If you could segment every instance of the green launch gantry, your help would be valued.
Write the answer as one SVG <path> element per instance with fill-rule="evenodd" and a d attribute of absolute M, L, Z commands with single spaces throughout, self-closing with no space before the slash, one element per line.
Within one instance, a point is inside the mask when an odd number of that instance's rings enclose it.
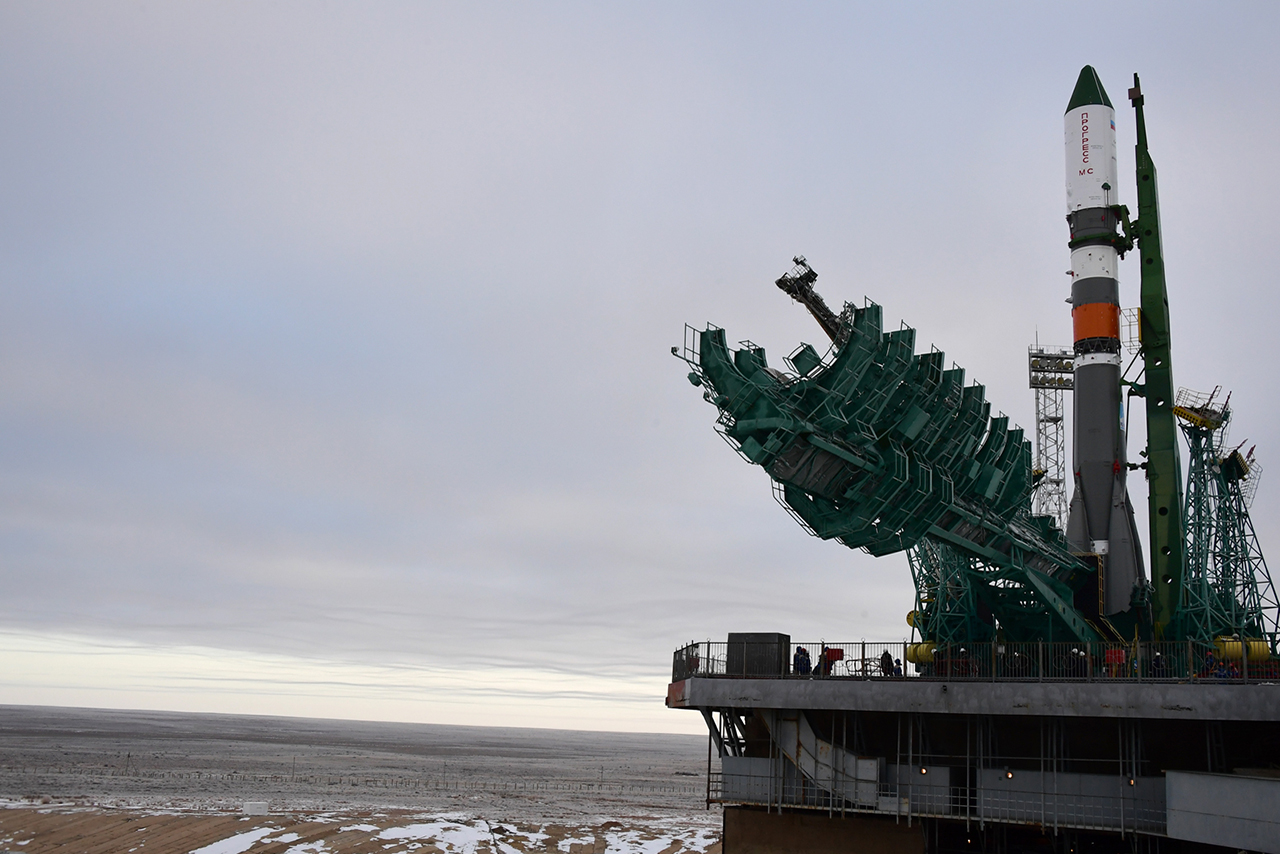
<path fill-rule="evenodd" d="M 1280 606 L 1248 512 L 1261 470 L 1252 452 L 1226 446 L 1231 416 L 1229 397 L 1219 403 L 1220 388 L 1207 395 L 1179 389 L 1174 410 L 1190 451 L 1184 517 L 1187 528 L 1187 556 L 1179 607 L 1167 632 L 1176 637 L 1253 639 L 1260 640 L 1274 638 Z"/>
<path fill-rule="evenodd" d="M 812 533 L 879 556 L 910 549 L 928 538 L 936 554 L 945 555 L 963 592 L 958 610 L 938 617 L 951 600 L 940 593 L 921 610 L 922 626 L 934 620 L 971 636 L 992 635 L 996 619 L 1010 640 L 1102 640 L 1074 600 L 1094 577 L 1086 564 L 1068 552 L 1065 540 L 1050 518 L 1030 515 L 1031 450 L 1020 428 L 1010 429 L 1006 415 L 992 416 L 982 385 L 965 385 L 962 368 L 946 369 L 943 352 L 914 353 L 915 330 L 883 331 L 881 307 L 873 303 L 832 313 L 811 288 L 816 275 L 801 257 L 792 271 L 777 281 L 779 286 L 806 304 L 833 339 L 830 358 L 823 359 L 811 345 L 802 344 L 788 359 L 793 375 L 770 368 L 763 349 L 748 342 L 730 352 L 723 329 L 687 330 L 684 358 L 692 368 L 689 378 L 719 410 L 718 428 L 742 456 L 769 472 L 781 503 Z"/>
<path fill-rule="evenodd" d="M 927 644 L 978 642 L 1188 640 L 1207 645 L 1226 640 L 1249 641 L 1249 658 L 1276 654 L 1276 597 L 1248 517 L 1249 456 L 1221 453 L 1219 427 L 1196 425 L 1179 411 L 1192 453 L 1192 482 L 1184 504 L 1155 170 L 1148 147 L 1137 75 L 1130 96 L 1137 114 L 1137 222 L 1122 205 L 1114 209 L 1124 228 L 1117 247 L 1123 253 L 1137 248 L 1141 259 L 1140 382 L 1126 380 L 1130 395 L 1146 398 L 1148 446 L 1141 454 L 1149 485 L 1152 600 L 1135 599 L 1129 612 L 1105 618 L 1099 615 L 1098 555 L 1074 555 L 1052 517 L 1032 514 L 1033 475 L 1030 444 L 1005 415 L 993 416 L 982 385 L 966 385 L 963 368 L 946 366 L 942 351 L 915 353 L 915 331 L 907 326 L 886 333 L 879 304 L 845 305 L 837 315 L 813 289 L 817 275 L 802 256 L 775 284 L 809 310 L 832 343 L 826 355 L 803 343 L 786 360 L 789 373 L 769 366 L 763 348 L 747 341 L 730 350 L 723 328 L 686 329 L 684 348 L 671 349 L 690 366 L 689 379 L 718 410 L 717 429 L 742 457 L 768 472 L 778 500 L 810 534 L 879 556 L 906 551 L 918 594 L 908 621 Z"/>

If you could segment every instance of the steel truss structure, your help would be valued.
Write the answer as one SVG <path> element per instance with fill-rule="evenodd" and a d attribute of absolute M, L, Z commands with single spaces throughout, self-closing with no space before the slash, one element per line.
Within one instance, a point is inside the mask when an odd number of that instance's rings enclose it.
<path fill-rule="evenodd" d="M 1174 410 L 1189 449 L 1189 464 L 1184 506 L 1187 557 L 1181 603 L 1175 621 L 1176 634 L 1209 643 L 1226 638 L 1261 641 L 1274 650 L 1280 605 L 1248 511 L 1261 471 L 1251 449 L 1242 454 L 1240 447 L 1229 448 L 1227 440 L 1231 416 L 1229 398 L 1219 401 L 1220 387 L 1207 395 L 1182 388 L 1178 393 Z"/>
<path fill-rule="evenodd" d="M 1060 530 L 1065 530 L 1069 505 L 1066 489 L 1066 451 L 1064 405 L 1065 392 L 1073 390 L 1074 374 L 1074 353 L 1068 348 L 1029 346 L 1028 359 L 1029 385 L 1035 396 L 1036 437 L 1034 474 L 1033 514 L 1053 518 Z"/>
<path fill-rule="evenodd" d="M 1070 553 L 1060 529 L 1049 519 L 1031 513 L 1031 445 L 1005 415 L 993 415 L 982 385 L 965 383 L 964 370 L 947 366 L 941 350 L 915 353 L 915 329 L 884 330 L 880 305 L 848 306 L 837 316 L 811 292 L 816 274 L 798 257 L 795 268 L 778 282 L 781 288 L 804 298 L 832 335 L 833 345 L 825 358 L 803 343 L 786 361 L 793 374 L 770 368 L 763 348 L 746 341 L 731 351 L 722 328 L 687 329 L 684 349 L 672 348 L 690 367 L 689 379 L 719 411 L 718 430 L 743 458 L 767 470 L 780 503 L 813 535 L 881 555 L 910 550 L 927 541 L 933 550 L 916 554 L 921 565 L 942 554 L 949 562 L 945 574 L 953 581 L 961 568 L 976 607 L 968 628 L 998 620 L 1010 640 L 1102 640 L 1096 628 L 1074 605 L 1075 590 L 1090 585 L 1096 569 Z M 932 610 L 922 596 L 917 611 Z"/>

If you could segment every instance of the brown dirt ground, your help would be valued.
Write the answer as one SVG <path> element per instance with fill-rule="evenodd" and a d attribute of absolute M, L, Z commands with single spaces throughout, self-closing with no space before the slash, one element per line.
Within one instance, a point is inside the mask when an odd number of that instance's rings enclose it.
<path fill-rule="evenodd" d="M 432 818 L 408 811 L 314 815 L 278 814 L 251 817 L 232 814 L 165 813 L 60 804 L 0 808 L 0 852 L 102 854 L 186 854 L 256 829 L 270 829 L 269 833 L 247 846 L 224 844 L 226 853 L 283 854 L 298 852 L 333 854 L 385 854 L 402 851 L 436 854 L 462 850 L 482 854 L 557 852 L 564 854 L 606 854 L 613 851 L 642 850 L 656 854 L 675 854 L 682 851 L 721 854 L 719 841 L 704 846 L 706 839 L 678 839 L 671 832 L 651 827 L 630 827 L 614 820 L 592 826 L 493 824 L 481 821 L 458 823 L 491 836 L 460 847 L 421 836 L 390 840 L 378 834 Z"/>

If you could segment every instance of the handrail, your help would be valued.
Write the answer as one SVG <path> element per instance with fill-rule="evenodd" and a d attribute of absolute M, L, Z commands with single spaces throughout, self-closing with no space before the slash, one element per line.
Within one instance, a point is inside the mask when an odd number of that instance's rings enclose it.
<path fill-rule="evenodd" d="M 780 640 L 776 642 L 694 642 L 677 649 L 673 655 L 672 682 L 694 677 L 704 678 L 902 680 L 1017 682 L 1035 681 L 1086 682 L 1117 681 L 1140 682 L 1253 683 L 1280 681 L 1280 660 L 1261 644 L 1236 642 L 1214 645 L 1183 641 L 1170 642 L 1108 643 L 1057 642 L 946 644 L 899 642 L 791 643 Z"/>

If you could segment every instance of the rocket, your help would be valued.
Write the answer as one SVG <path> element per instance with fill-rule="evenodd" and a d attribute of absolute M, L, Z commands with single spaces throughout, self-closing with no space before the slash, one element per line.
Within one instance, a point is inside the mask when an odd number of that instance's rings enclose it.
<path fill-rule="evenodd" d="M 1105 618 L 1129 612 L 1136 587 L 1145 585 L 1144 564 L 1126 484 L 1128 468 L 1121 382 L 1120 314 L 1118 268 L 1121 248 L 1115 111 L 1093 67 L 1083 67 L 1065 113 L 1066 194 L 1071 256 L 1071 298 L 1074 338 L 1073 445 L 1074 492 L 1070 503 L 1066 535 L 1070 549 L 1098 567 L 1098 616 Z"/>

